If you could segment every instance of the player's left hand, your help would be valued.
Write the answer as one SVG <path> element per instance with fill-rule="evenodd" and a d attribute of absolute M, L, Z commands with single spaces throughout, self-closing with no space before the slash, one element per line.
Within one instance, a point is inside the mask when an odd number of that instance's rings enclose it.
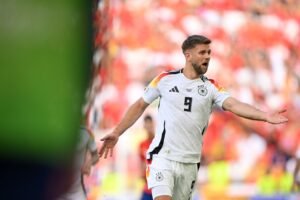
<path fill-rule="evenodd" d="M 288 110 L 284 109 L 283 109 L 278 111 L 277 111 L 273 113 L 268 113 L 267 116 L 266 120 L 268 123 L 275 124 L 279 124 L 284 123 L 288 121 L 287 117 L 283 116 L 282 113 L 284 113 Z"/>

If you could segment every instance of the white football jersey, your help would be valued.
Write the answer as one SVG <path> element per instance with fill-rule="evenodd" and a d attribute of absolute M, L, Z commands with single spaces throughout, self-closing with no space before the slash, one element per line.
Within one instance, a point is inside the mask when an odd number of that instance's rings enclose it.
<path fill-rule="evenodd" d="M 183 73 L 183 69 L 175 71 L 164 72 L 153 79 L 145 89 L 143 96 L 144 101 L 150 104 L 152 102 L 159 97 L 159 101 L 156 132 L 155 136 L 147 152 L 147 159 L 152 160 L 153 155 L 157 153 L 157 156 L 180 162 L 189 163 L 200 163 L 203 136 L 206 130 L 211 112 L 214 105 L 216 105 L 221 108 L 224 100 L 230 96 L 223 88 L 218 86 L 214 81 L 202 76 L 197 79 L 191 80 L 185 77 Z"/>

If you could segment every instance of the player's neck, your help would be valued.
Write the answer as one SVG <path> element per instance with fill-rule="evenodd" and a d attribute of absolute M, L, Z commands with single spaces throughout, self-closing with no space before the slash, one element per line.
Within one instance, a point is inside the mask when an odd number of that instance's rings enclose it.
<path fill-rule="evenodd" d="M 185 66 L 183 70 L 183 75 L 187 78 L 191 80 L 192 80 L 196 79 L 200 77 L 200 75 L 196 73 L 196 71 L 191 67 Z"/>

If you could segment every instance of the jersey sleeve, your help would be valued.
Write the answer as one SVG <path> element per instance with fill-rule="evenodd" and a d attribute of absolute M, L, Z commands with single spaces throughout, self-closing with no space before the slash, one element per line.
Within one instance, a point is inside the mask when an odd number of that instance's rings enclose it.
<path fill-rule="evenodd" d="M 166 72 L 164 72 L 154 78 L 145 89 L 142 98 L 143 96 L 144 101 L 149 104 L 151 103 L 157 98 L 161 95 L 159 88 L 159 84 L 164 76 L 168 75 L 168 73 Z"/>
<path fill-rule="evenodd" d="M 214 105 L 215 105 L 220 108 L 223 109 L 223 107 L 222 106 L 224 101 L 229 97 L 230 97 L 230 94 L 221 86 L 215 81 L 211 79 L 208 80 L 212 83 L 213 87 L 213 93 L 214 91 L 213 97 Z"/>

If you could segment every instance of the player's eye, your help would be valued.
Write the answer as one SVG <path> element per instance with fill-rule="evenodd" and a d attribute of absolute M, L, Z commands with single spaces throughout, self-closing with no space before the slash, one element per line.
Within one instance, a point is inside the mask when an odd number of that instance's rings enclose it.
<path fill-rule="evenodd" d="M 203 55 L 207 54 L 206 53 L 210 55 L 211 54 L 211 50 L 203 50 L 199 52 L 199 54 Z"/>

